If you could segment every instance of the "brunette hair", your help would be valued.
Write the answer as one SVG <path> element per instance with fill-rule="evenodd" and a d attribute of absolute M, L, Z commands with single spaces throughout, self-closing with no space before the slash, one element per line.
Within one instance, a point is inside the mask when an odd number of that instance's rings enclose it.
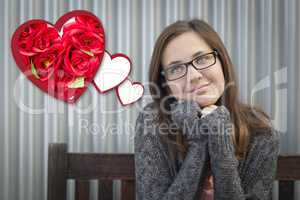
<path fill-rule="evenodd" d="M 235 154 L 238 160 L 245 156 L 249 142 L 250 133 L 259 132 L 269 132 L 270 128 L 268 115 L 260 108 L 251 106 L 241 102 L 238 98 L 239 94 L 234 70 L 232 62 L 224 45 L 217 33 L 209 24 L 202 20 L 196 19 L 192 19 L 190 20 L 180 20 L 166 27 L 159 36 L 155 44 L 151 60 L 149 71 L 149 81 L 153 84 L 149 86 L 154 105 L 158 110 L 158 118 L 159 123 L 165 122 L 170 124 L 171 120 L 169 113 L 163 111 L 163 109 L 169 110 L 169 101 L 165 98 L 171 95 L 165 79 L 161 74 L 162 66 L 162 54 L 167 44 L 176 37 L 188 31 L 193 31 L 201 37 L 212 49 L 216 49 L 218 53 L 218 57 L 222 65 L 225 83 L 225 89 L 223 93 L 216 103 L 216 105 L 224 105 L 229 110 L 234 127 L 232 138 L 235 149 Z M 177 134 L 163 134 L 162 138 L 166 140 L 173 159 L 175 157 L 177 152 L 184 159 L 188 146 L 184 136 L 180 130 L 177 130 Z"/>

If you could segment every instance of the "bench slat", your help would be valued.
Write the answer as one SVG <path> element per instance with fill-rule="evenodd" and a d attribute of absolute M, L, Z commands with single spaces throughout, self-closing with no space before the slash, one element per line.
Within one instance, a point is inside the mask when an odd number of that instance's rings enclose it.
<path fill-rule="evenodd" d="M 86 180 L 76 180 L 75 183 L 75 200 L 89 200 L 89 194 L 90 194 L 89 190 L 90 182 Z"/>
<path fill-rule="evenodd" d="M 113 198 L 113 181 L 111 180 L 99 180 L 98 195 L 98 200 L 112 200 Z"/>
<path fill-rule="evenodd" d="M 284 200 L 288 199 L 289 200 L 293 200 L 294 198 L 294 181 L 279 181 L 279 200 Z"/>
<path fill-rule="evenodd" d="M 134 200 L 135 198 L 135 183 L 134 181 L 126 180 L 122 180 L 121 183 L 121 191 L 122 197 L 121 195 L 121 200 Z"/>
<path fill-rule="evenodd" d="M 67 189 L 67 177 L 66 173 L 67 167 L 67 145 L 65 144 L 51 144 L 49 145 L 48 158 L 48 186 L 47 199 L 50 200 L 64 200 L 66 199 Z"/>

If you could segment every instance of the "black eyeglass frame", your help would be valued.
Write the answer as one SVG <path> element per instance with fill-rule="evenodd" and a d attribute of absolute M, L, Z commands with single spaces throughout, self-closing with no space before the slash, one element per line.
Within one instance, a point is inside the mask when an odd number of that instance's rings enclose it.
<path fill-rule="evenodd" d="M 203 70 L 208 68 L 214 65 L 215 64 L 217 59 L 216 59 L 218 55 L 218 53 L 217 49 L 215 49 L 211 52 L 210 52 L 200 55 L 196 57 L 190 61 L 185 63 L 181 63 L 180 65 L 184 65 L 185 67 L 185 73 L 181 76 L 175 79 L 169 79 L 166 77 L 165 72 L 166 71 L 172 68 L 177 65 L 175 65 L 170 67 L 168 67 L 168 68 L 161 71 L 161 75 L 162 75 L 167 78 L 167 80 L 172 81 L 177 80 L 185 76 L 186 76 L 188 68 L 188 67 L 190 64 L 197 70 Z M 214 63 L 203 68 L 199 69 L 193 64 L 194 60 L 199 59 L 199 58 L 207 55 L 209 54 L 213 54 L 214 56 Z"/>

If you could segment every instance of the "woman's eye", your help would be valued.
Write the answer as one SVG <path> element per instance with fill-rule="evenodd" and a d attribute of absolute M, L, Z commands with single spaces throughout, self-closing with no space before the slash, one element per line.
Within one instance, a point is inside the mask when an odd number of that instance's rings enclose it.
<path fill-rule="evenodd" d="M 176 66 L 172 66 L 174 67 L 170 68 L 170 73 L 173 74 L 182 72 L 184 69 L 184 65 L 178 65 Z"/>
<path fill-rule="evenodd" d="M 199 64 L 203 64 L 208 63 L 206 62 L 211 60 L 211 55 L 204 55 L 206 56 L 201 56 L 196 59 L 196 63 Z"/>
<path fill-rule="evenodd" d="M 201 57 L 200 57 L 196 59 L 196 63 L 199 64 L 203 64 L 205 62 L 205 58 Z"/>

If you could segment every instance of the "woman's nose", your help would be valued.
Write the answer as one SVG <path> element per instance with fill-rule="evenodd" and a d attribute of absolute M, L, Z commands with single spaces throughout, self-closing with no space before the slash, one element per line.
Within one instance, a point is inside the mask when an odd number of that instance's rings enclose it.
<path fill-rule="evenodd" d="M 201 78 L 203 78 L 203 74 L 200 72 L 201 71 L 196 69 L 191 65 L 189 65 L 187 69 L 187 80 L 190 82 L 198 81 Z"/>

